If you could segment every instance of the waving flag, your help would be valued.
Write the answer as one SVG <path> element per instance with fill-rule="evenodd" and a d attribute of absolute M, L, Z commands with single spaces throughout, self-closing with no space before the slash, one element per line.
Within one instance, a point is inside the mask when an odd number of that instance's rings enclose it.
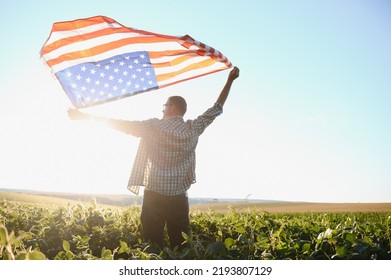
<path fill-rule="evenodd" d="M 53 71 L 74 106 L 80 108 L 99 104 L 144 92 L 164 87 L 226 69 L 232 66 L 228 59 L 220 52 L 188 36 L 175 36 L 163 35 L 123 26 L 111 18 L 100 16 L 65 22 L 54 23 L 51 33 L 41 51 L 41 56 L 46 63 Z"/>

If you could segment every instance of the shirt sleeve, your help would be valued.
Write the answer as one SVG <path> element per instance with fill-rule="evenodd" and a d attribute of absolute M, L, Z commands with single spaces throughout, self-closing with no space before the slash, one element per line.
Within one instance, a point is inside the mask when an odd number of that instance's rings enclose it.
<path fill-rule="evenodd" d="M 221 104 L 215 103 L 213 107 L 210 108 L 205 112 L 194 120 L 193 119 L 192 124 L 194 128 L 198 135 L 201 135 L 208 126 L 213 122 L 215 118 L 223 113 L 223 108 Z"/>
<path fill-rule="evenodd" d="M 112 119 L 108 121 L 107 125 L 114 129 L 133 136 L 138 137 L 144 137 L 144 136 L 149 134 L 153 129 L 154 128 L 154 124 L 159 120 L 157 119 L 152 119 L 141 121 L 132 121 L 122 120 Z"/>

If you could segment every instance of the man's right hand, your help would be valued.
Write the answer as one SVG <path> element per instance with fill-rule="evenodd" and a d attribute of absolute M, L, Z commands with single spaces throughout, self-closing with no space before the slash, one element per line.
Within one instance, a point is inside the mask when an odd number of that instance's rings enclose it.
<path fill-rule="evenodd" d="M 239 72 L 240 74 L 239 68 L 235 66 L 230 72 L 229 75 L 228 79 L 232 80 L 232 81 L 239 77 Z"/>

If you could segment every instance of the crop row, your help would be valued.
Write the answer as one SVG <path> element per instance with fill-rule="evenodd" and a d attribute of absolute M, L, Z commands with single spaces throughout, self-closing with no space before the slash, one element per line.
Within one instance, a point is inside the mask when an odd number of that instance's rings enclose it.
<path fill-rule="evenodd" d="M 240 259 L 244 260 L 267 259 L 391 259 L 390 234 L 391 236 L 391 213 L 334 213 L 274 214 L 254 211 L 238 212 L 229 210 L 225 213 L 204 212 L 192 212 L 190 217 L 191 233 L 184 236 L 186 245 L 182 250 L 166 248 L 162 250 L 155 248 L 143 240 L 140 222 L 140 211 L 138 207 L 119 209 L 102 208 L 95 204 L 88 207 L 84 204 L 50 207 L 42 205 L 3 201 L 0 205 L 0 259 L 153 259 Z"/>

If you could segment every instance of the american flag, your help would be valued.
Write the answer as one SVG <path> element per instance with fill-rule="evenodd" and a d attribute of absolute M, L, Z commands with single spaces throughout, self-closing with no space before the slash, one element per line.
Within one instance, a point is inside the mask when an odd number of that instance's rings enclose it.
<path fill-rule="evenodd" d="M 222 53 L 188 36 L 169 36 L 136 29 L 124 26 L 112 19 L 104 16 L 96 16 L 94 17 L 65 22 L 54 23 L 49 37 L 41 50 L 41 56 L 46 64 L 51 68 L 74 106 L 78 108 L 100 104 L 144 92 L 164 87 L 212 73 L 230 68 L 232 64 Z"/>

